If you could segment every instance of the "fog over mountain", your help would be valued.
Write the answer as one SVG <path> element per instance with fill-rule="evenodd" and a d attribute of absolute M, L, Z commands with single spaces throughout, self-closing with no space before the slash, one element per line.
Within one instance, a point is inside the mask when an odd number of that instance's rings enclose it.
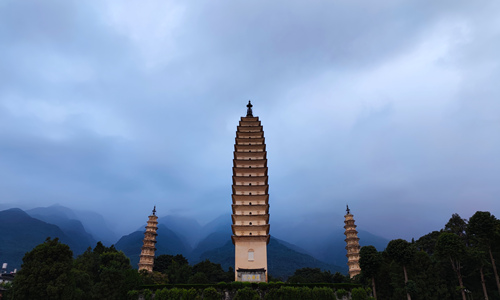
<path fill-rule="evenodd" d="M 79 213 L 60 205 L 54 205 L 47 207 L 39 207 L 24 211 L 17 208 L 0 210 L 0 229 L 3 233 L 0 245 L 0 263 L 7 262 L 11 269 L 20 267 L 23 255 L 48 237 L 57 238 L 71 247 L 75 256 L 81 254 L 89 247 L 94 248 L 100 237 L 91 230 L 86 230 L 107 221 L 102 216 L 91 212 Z M 309 267 L 318 267 L 326 270 L 347 272 L 345 243 L 344 239 L 343 228 L 331 228 L 322 231 L 313 227 L 318 225 L 312 222 L 308 224 L 304 223 L 280 232 L 280 236 L 272 236 L 272 242 L 269 247 L 269 267 L 275 275 L 285 278 L 291 275 L 296 268 Z M 231 218 L 229 213 L 218 217 L 206 224 L 201 225 L 193 218 L 167 215 L 159 218 L 156 255 L 168 254 L 172 255 L 183 254 L 192 265 L 206 259 L 222 264 L 226 269 L 230 266 L 234 266 L 234 247 L 231 241 Z M 138 230 L 128 233 L 113 241 L 108 245 L 115 244 L 116 248 L 123 251 L 130 258 L 133 267 L 137 267 L 144 237 L 145 223 L 141 226 L 135 225 Z M 382 251 L 388 241 L 365 231 L 360 231 L 361 245 L 373 244 Z M 109 228 L 103 226 L 103 231 L 115 235 Z M 88 225 L 94 219 L 99 220 L 95 225 Z M 93 216 L 93 219 L 82 219 L 81 216 Z M 293 260 L 293 264 L 286 262 Z"/>

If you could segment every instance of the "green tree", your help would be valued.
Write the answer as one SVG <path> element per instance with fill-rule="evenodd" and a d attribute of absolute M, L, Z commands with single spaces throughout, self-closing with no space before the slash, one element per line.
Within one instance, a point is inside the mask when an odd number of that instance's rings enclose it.
<path fill-rule="evenodd" d="M 189 279 L 192 274 L 192 268 L 187 259 L 183 255 L 179 254 L 174 256 L 170 255 L 161 255 L 155 258 L 155 262 L 153 270 L 160 272 L 167 275 L 169 282 L 174 284 L 179 283 L 187 283 Z"/>
<path fill-rule="evenodd" d="M 216 283 L 228 280 L 227 279 L 227 275 L 222 268 L 220 264 L 216 264 L 211 262 L 207 259 L 207 260 L 201 262 L 193 266 L 192 271 L 193 276 L 197 277 L 197 283 Z M 199 273 L 206 275 L 206 282 L 199 282 L 199 279 L 201 279 L 201 275 L 196 275 Z M 195 283 L 191 278 L 190 277 L 190 282 Z"/>
<path fill-rule="evenodd" d="M 360 251 L 360 259 L 359 261 L 362 274 L 367 277 L 371 279 L 372 283 L 373 295 L 376 300 L 377 298 L 376 293 L 376 289 L 375 278 L 378 273 L 382 263 L 382 259 L 381 255 L 374 246 L 363 246 Z"/>
<path fill-rule="evenodd" d="M 419 238 L 415 243 L 415 247 L 420 251 L 425 251 L 428 255 L 433 255 L 435 246 L 440 234 L 443 232 L 439 231 L 434 231 L 432 232 L 427 234 Z"/>
<path fill-rule="evenodd" d="M 345 283 L 350 282 L 350 280 L 349 276 L 346 276 L 341 273 L 337 271 L 332 277 L 332 282 L 335 283 Z"/>
<path fill-rule="evenodd" d="M 397 239 L 389 242 L 389 243 L 386 249 L 387 254 L 395 261 L 399 264 L 403 266 L 405 285 L 405 287 L 408 282 L 408 278 L 406 266 L 411 263 L 415 253 L 415 249 L 410 243 L 405 240 L 401 239 Z M 407 296 L 408 300 L 412 300 L 410 295 L 407 291 Z"/>
<path fill-rule="evenodd" d="M 460 215 L 455 213 L 451 217 L 448 222 L 445 226 L 445 232 L 448 232 L 453 233 L 457 235 L 461 238 L 465 240 L 466 234 L 467 224 L 467 220 L 460 217 Z"/>
<path fill-rule="evenodd" d="M 75 281 L 71 270 L 73 262 L 73 253 L 68 246 L 59 242 L 58 238 L 53 239 L 47 238 L 45 242 L 37 246 L 24 256 L 21 269 L 15 277 L 13 285 L 13 296 L 15 300 L 60 299 L 73 299 L 75 290 Z"/>
<path fill-rule="evenodd" d="M 436 247 L 436 255 L 441 258 L 450 262 L 453 270 L 458 278 L 460 289 L 462 296 L 463 300 L 466 300 L 462 275 L 461 272 L 462 266 L 462 262 L 466 256 L 466 249 L 465 245 L 463 241 L 458 235 L 451 233 L 444 232 L 440 236 L 437 242 Z"/>
<path fill-rule="evenodd" d="M 471 247 L 467 249 L 469 259 L 472 261 L 472 265 L 474 265 L 475 269 L 479 270 L 481 284 L 483 292 L 484 299 L 487 300 L 489 299 L 487 290 L 486 286 L 486 282 L 484 274 L 484 268 L 488 263 L 485 258 L 486 258 L 484 251 L 477 247 Z"/>
<path fill-rule="evenodd" d="M 499 237 L 498 226 L 497 228 L 498 221 L 495 216 L 490 214 L 489 212 L 485 212 L 477 211 L 470 219 L 467 229 L 467 232 L 470 238 L 476 244 L 480 247 L 486 250 L 489 254 L 495 277 L 497 288 L 500 295 L 500 282 L 493 255 L 492 250 L 492 246 Z"/>
<path fill-rule="evenodd" d="M 129 259 L 121 251 L 117 251 L 114 246 L 106 247 L 99 241 L 93 251 L 89 249 L 75 260 L 74 267 L 77 279 L 77 290 L 82 291 L 82 295 L 81 299 L 125 299 L 129 290 L 137 288 L 140 284 L 140 277 L 138 272 L 131 267 Z"/>

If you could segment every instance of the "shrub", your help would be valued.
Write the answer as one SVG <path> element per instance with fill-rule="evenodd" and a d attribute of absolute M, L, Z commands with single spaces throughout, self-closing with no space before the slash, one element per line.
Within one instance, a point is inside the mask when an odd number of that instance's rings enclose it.
<path fill-rule="evenodd" d="M 245 288 L 238 290 L 234 299 L 235 300 L 259 300 L 261 299 L 258 293 L 254 290 L 248 287 L 245 287 Z"/>
<path fill-rule="evenodd" d="M 164 288 L 165 289 L 157 290 L 155 292 L 154 300 L 168 300 L 169 298 L 169 293 L 168 289 Z M 137 300 L 137 298 L 133 299 L 136 300 Z"/>
<path fill-rule="evenodd" d="M 143 295 L 145 300 L 149 300 L 152 299 L 152 291 L 148 289 L 144 289 L 142 293 Z"/>
<path fill-rule="evenodd" d="M 280 300 L 280 294 L 278 290 L 279 289 L 271 289 L 265 294 L 264 299 L 267 300 Z"/>
<path fill-rule="evenodd" d="M 299 287 L 301 288 L 297 288 L 297 295 L 295 299 L 300 299 L 304 300 L 313 299 L 312 296 L 312 290 L 308 287 Z"/>
<path fill-rule="evenodd" d="M 354 300 L 367 300 L 368 298 L 368 296 L 366 290 L 363 288 L 354 288 L 351 292 L 351 299 Z"/>
<path fill-rule="evenodd" d="M 278 291 L 281 299 L 297 299 L 297 293 L 298 295 L 297 289 L 298 288 L 286 286 L 282 286 Z"/>
<path fill-rule="evenodd" d="M 216 289 L 212 287 L 207 287 L 209 288 L 204 289 L 203 294 L 203 299 L 208 300 L 219 300 L 221 299 L 221 295 Z"/>
<path fill-rule="evenodd" d="M 169 291 L 169 299 L 171 299 L 180 300 L 184 298 L 187 292 L 187 290 L 185 289 L 174 288 Z M 154 300 L 156 300 L 155 298 Z"/>
<path fill-rule="evenodd" d="M 342 299 L 349 294 L 348 293 L 347 291 L 343 289 L 340 289 L 336 291 L 336 296 L 340 299 Z"/>
<path fill-rule="evenodd" d="M 336 300 L 337 298 L 335 295 L 334 291 L 330 288 L 326 287 L 314 287 L 312 291 L 312 297 L 313 299 L 322 300 Z"/>
<path fill-rule="evenodd" d="M 201 297 L 199 295 L 197 290 L 193 288 L 190 288 L 190 289 L 186 291 L 185 298 L 182 300 L 194 300 L 201 299 Z"/>
<path fill-rule="evenodd" d="M 137 300 L 139 296 L 139 291 L 137 290 L 131 290 L 127 292 L 127 296 L 129 300 Z"/>

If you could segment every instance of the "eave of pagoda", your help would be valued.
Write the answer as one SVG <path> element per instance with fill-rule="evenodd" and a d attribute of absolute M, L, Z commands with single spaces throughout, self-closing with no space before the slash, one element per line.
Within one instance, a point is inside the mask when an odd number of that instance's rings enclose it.
<path fill-rule="evenodd" d="M 255 132 L 245 132 L 237 131 L 236 134 L 236 138 L 262 138 L 264 137 L 264 133 L 263 131 Z"/>
<path fill-rule="evenodd" d="M 261 225 L 232 225 L 232 231 L 235 236 L 250 235 L 250 233 L 265 232 L 266 235 L 269 234 L 269 230 L 270 226 L 269 224 L 265 224 Z M 236 234 L 240 232 L 244 234 Z"/>
<path fill-rule="evenodd" d="M 233 184 L 232 189 L 233 194 L 238 195 L 246 195 L 255 194 L 260 195 L 267 194 L 268 192 L 269 186 L 267 185 L 254 185 L 248 186 L 238 185 L 234 185 Z"/>
<path fill-rule="evenodd" d="M 232 218 L 233 224 L 236 224 L 236 222 L 263 222 L 268 223 L 269 219 L 269 214 L 258 214 L 246 215 L 242 215 L 232 214 Z"/>
<path fill-rule="evenodd" d="M 265 142 L 265 138 L 263 137 L 251 137 L 247 138 L 236 138 L 235 140 L 237 145 L 249 145 L 247 144 L 263 145 Z M 260 133 L 258 132 L 254 132 L 255 135 L 260 135 Z"/>
<path fill-rule="evenodd" d="M 242 176 L 267 176 L 268 167 L 262 168 L 243 168 L 233 167 L 233 176 L 237 176 L 235 177 Z"/>
<path fill-rule="evenodd" d="M 235 147 L 235 151 L 238 152 L 264 152 L 266 147 L 264 146 L 266 145 L 240 145 L 236 144 Z"/>
<path fill-rule="evenodd" d="M 261 126 L 261 122 L 259 121 L 258 117 L 242 117 L 240 121 L 239 122 L 239 126 Z"/>
<path fill-rule="evenodd" d="M 263 132 L 263 128 L 260 124 L 260 126 L 241 126 L 241 125 L 237 127 L 237 131 L 242 132 Z"/>
<path fill-rule="evenodd" d="M 268 183 L 268 176 L 255 176 L 251 177 L 245 176 L 233 176 L 233 185 L 248 185 L 248 183 L 252 183 L 252 185 L 267 185 Z"/>
<path fill-rule="evenodd" d="M 267 153 L 265 152 L 233 152 L 234 154 L 234 159 L 241 160 L 247 160 L 251 159 L 252 160 L 267 159 Z"/>
<path fill-rule="evenodd" d="M 233 244 L 237 242 L 265 242 L 268 244 L 270 240 L 270 235 L 262 235 L 242 236 L 238 236 L 232 235 L 231 237 Z"/>
<path fill-rule="evenodd" d="M 248 168 L 250 167 L 252 168 L 267 167 L 267 159 L 258 159 L 254 160 L 244 159 L 234 159 L 233 162 L 233 166 L 238 167 Z"/>
<path fill-rule="evenodd" d="M 264 195 L 235 195 L 233 194 L 232 196 L 233 204 L 235 204 L 238 202 L 247 202 L 256 203 L 261 202 L 263 201 L 267 203 L 269 199 L 269 195 L 268 194 Z"/>
<path fill-rule="evenodd" d="M 233 214 L 237 214 L 237 215 L 241 214 L 245 214 L 248 215 L 251 211 L 252 213 L 253 214 L 259 214 L 263 213 L 268 214 L 269 210 L 269 206 L 268 204 L 264 205 L 244 205 L 232 204 L 232 210 Z"/>

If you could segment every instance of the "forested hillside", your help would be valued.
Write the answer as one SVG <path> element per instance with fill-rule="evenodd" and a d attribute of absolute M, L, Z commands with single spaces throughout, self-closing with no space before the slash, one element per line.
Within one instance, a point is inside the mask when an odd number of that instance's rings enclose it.
<path fill-rule="evenodd" d="M 500 257 L 500 221 L 491 213 L 478 211 L 468 220 L 461 218 L 458 214 L 454 214 L 443 228 L 432 232 L 414 241 L 409 242 L 401 239 L 390 241 L 385 251 L 379 252 L 372 246 L 361 247 L 361 257 L 360 262 L 362 271 L 360 281 L 372 287 L 379 299 L 404 299 L 408 293 L 413 300 L 418 299 L 500 299 L 500 286 L 497 270 L 499 266 L 497 262 Z"/>

